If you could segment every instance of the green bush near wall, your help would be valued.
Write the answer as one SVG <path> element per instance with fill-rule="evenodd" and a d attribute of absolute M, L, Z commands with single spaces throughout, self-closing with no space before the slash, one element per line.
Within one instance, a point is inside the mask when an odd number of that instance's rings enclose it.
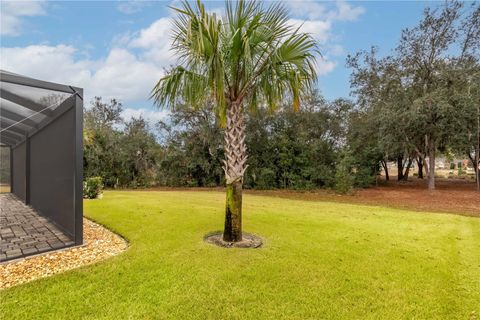
<path fill-rule="evenodd" d="M 84 182 L 83 189 L 83 194 L 84 198 L 93 199 L 98 198 L 101 193 L 102 193 L 103 187 L 103 179 L 100 177 L 89 177 L 91 178 L 87 178 Z"/>

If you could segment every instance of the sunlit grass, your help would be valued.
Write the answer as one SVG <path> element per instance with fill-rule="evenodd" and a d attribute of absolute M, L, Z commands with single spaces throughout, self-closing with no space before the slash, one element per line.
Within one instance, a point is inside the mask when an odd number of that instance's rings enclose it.
<path fill-rule="evenodd" d="M 202 240 L 203 234 L 221 228 L 223 221 L 224 194 L 216 192 L 109 192 L 100 200 L 85 201 L 85 214 L 125 236 L 131 245 L 127 252 L 110 260 L 0 292 L 1 319 L 209 319 L 413 319 L 473 319 L 480 317 L 480 219 L 444 214 L 419 213 L 402 210 L 325 202 L 300 201 L 251 195 L 244 196 L 244 230 L 264 236 L 265 246 L 260 249 L 225 249 L 206 244 Z"/>

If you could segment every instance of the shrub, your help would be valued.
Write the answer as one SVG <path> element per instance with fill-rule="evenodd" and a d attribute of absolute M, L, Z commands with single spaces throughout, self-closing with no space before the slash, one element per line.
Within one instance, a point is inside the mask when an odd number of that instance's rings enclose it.
<path fill-rule="evenodd" d="M 275 187 L 276 183 L 275 178 L 275 171 L 269 168 L 261 168 L 257 180 L 256 184 L 257 183 L 256 187 L 259 189 L 267 189 Z"/>
<path fill-rule="evenodd" d="M 83 190 L 83 194 L 84 198 L 93 199 L 98 198 L 98 197 L 102 192 L 103 186 L 103 182 L 101 177 L 91 177 L 86 179 L 86 181 L 84 181 Z"/>
<path fill-rule="evenodd" d="M 353 188 L 354 182 L 354 178 L 351 171 L 351 157 L 346 153 L 338 165 L 337 170 L 335 176 L 335 185 L 334 187 L 337 192 L 344 194 L 351 192 Z"/>
<path fill-rule="evenodd" d="M 354 178 L 354 186 L 362 188 L 366 188 L 374 184 L 375 184 L 376 179 L 376 175 L 374 174 L 374 170 L 370 167 L 360 167 L 362 168 L 357 168 Z"/>

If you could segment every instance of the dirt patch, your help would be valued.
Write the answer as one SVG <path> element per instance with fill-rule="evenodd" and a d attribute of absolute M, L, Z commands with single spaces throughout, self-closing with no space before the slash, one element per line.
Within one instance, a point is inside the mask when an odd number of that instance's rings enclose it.
<path fill-rule="evenodd" d="M 426 186 L 426 180 L 413 178 L 411 181 L 404 182 L 390 181 L 381 181 L 379 186 L 365 189 L 359 189 L 350 195 L 340 195 L 332 191 L 324 190 L 320 190 L 301 192 L 286 190 L 260 191 L 256 190 L 248 190 L 246 193 L 294 199 L 317 201 L 328 201 L 381 206 L 405 209 L 417 211 L 425 211 L 451 213 L 463 215 L 480 217 L 480 193 L 476 191 L 476 184 L 470 181 L 445 179 L 438 179 L 436 186 L 437 190 L 429 191 Z"/>
<path fill-rule="evenodd" d="M 0 289 L 6 288 L 49 276 L 72 269 L 97 262 L 119 254 L 127 249 L 128 245 L 127 241 L 118 235 L 98 224 L 84 218 L 84 245 L 82 246 L 25 258 L 20 260 L 14 260 L 0 265 Z"/>
<path fill-rule="evenodd" d="M 216 231 L 205 235 L 204 240 L 205 242 L 226 248 L 258 248 L 263 245 L 263 241 L 260 237 L 253 234 L 245 233 L 242 234 L 242 241 L 236 242 L 228 242 L 224 241 L 222 237 L 223 235 L 222 231 Z"/>

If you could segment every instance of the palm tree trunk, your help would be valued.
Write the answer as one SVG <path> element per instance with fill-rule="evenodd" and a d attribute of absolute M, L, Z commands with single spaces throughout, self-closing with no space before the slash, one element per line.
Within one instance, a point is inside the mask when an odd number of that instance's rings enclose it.
<path fill-rule="evenodd" d="M 229 242 L 237 242 L 242 240 L 242 192 L 243 178 L 246 167 L 247 155 L 245 141 L 245 123 L 241 105 L 235 102 L 228 105 L 227 114 L 225 136 L 225 153 L 224 168 L 226 179 L 226 202 L 225 223 L 223 236 L 223 240 Z"/>
<path fill-rule="evenodd" d="M 227 184 L 226 197 L 226 202 L 225 223 L 224 227 L 223 240 L 229 242 L 237 242 L 242 240 L 242 182 L 238 181 L 231 184 Z"/>

